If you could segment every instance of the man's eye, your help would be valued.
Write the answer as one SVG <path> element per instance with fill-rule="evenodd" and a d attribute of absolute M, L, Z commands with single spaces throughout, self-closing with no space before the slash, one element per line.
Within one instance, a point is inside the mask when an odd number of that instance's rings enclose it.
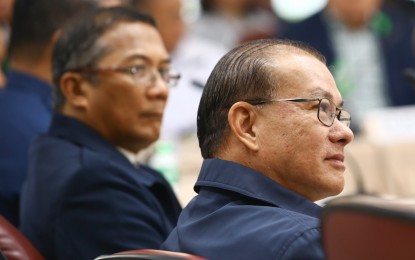
<path fill-rule="evenodd" d="M 326 104 L 321 104 L 320 107 L 320 111 L 326 112 L 326 113 L 330 112 L 330 106 Z"/>
<path fill-rule="evenodd" d="M 145 72 L 148 70 L 148 66 L 144 64 L 140 64 L 138 65 L 132 66 L 131 69 L 132 73 L 137 74 L 147 73 Z"/>
<path fill-rule="evenodd" d="M 148 66 L 144 64 L 140 64 L 132 66 L 134 68 L 138 70 L 142 70 L 146 68 Z"/>
<path fill-rule="evenodd" d="M 168 68 L 162 68 L 158 70 L 160 74 L 163 78 L 167 77 L 169 75 L 170 69 Z"/>

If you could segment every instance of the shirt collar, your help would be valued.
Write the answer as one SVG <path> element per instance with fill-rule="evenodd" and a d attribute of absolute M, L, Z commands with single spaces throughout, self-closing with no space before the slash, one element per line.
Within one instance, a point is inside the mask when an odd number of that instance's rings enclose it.
<path fill-rule="evenodd" d="M 279 207 L 309 215 L 316 217 L 320 216 L 320 206 L 314 203 L 300 195 L 286 188 L 262 174 L 252 169 L 237 163 L 218 159 L 206 159 L 203 163 L 201 171 L 195 186 L 195 191 L 198 192 L 203 186 L 219 188 L 235 192 L 254 199 Z"/>
<path fill-rule="evenodd" d="M 141 152 L 137 153 L 135 153 L 120 147 L 117 147 L 118 151 L 126 157 L 132 164 L 138 168 L 143 162 L 144 160 L 143 155 Z"/>

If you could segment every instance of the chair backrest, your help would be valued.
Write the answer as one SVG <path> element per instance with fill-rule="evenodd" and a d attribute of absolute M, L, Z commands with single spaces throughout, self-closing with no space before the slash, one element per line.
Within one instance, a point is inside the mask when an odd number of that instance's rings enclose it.
<path fill-rule="evenodd" d="M 39 252 L 23 234 L 2 216 L 0 216 L 0 250 L 3 254 L 8 260 L 43 260 L 44 258 Z"/>
<path fill-rule="evenodd" d="M 328 260 L 347 260 L 351 259 L 355 260 L 386 259 L 414 259 L 415 239 L 415 202 L 412 200 L 397 200 L 385 199 L 361 195 L 350 196 L 335 198 L 324 207 L 321 222 L 323 245 Z"/>
<path fill-rule="evenodd" d="M 207 260 L 207 259 L 194 255 L 185 253 L 169 251 L 162 250 L 144 249 L 139 250 L 135 250 L 125 251 L 110 255 L 105 255 L 95 258 L 95 260 L 123 260 L 144 259 L 151 260 L 149 259 L 156 260 Z"/>

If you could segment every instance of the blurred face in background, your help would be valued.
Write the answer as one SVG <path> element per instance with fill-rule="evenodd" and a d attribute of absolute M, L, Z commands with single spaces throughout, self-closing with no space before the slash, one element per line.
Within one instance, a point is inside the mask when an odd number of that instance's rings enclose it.
<path fill-rule="evenodd" d="M 328 11 L 335 16 L 350 28 L 358 28 L 368 23 L 373 16 L 379 9 L 383 1 L 381 0 L 328 0 Z"/>
<path fill-rule="evenodd" d="M 4 22 L 9 23 L 11 22 L 13 8 L 14 0 L 0 0 L 0 22 Z"/>
<path fill-rule="evenodd" d="M 167 51 L 171 53 L 176 47 L 178 42 L 182 36 L 184 32 L 185 27 L 181 15 L 181 0 L 151 0 L 150 8 L 149 12 L 155 19 L 157 23 L 158 28 L 164 43 Z"/>
<path fill-rule="evenodd" d="M 202 0 L 202 4 L 208 9 L 213 11 L 219 13 L 233 17 L 242 17 L 246 14 L 256 1 L 254 0 Z"/>

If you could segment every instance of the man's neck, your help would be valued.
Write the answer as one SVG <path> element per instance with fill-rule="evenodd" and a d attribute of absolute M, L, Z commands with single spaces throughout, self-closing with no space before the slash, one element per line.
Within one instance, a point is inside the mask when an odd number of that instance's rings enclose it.
<path fill-rule="evenodd" d="M 10 67 L 12 69 L 20 71 L 34 76 L 42 80 L 47 82 L 51 85 L 52 83 L 51 66 L 50 62 L 39 60 L 39 62 L 33 63 L 14 61 L 16 60 L 11 60 Z"/>

